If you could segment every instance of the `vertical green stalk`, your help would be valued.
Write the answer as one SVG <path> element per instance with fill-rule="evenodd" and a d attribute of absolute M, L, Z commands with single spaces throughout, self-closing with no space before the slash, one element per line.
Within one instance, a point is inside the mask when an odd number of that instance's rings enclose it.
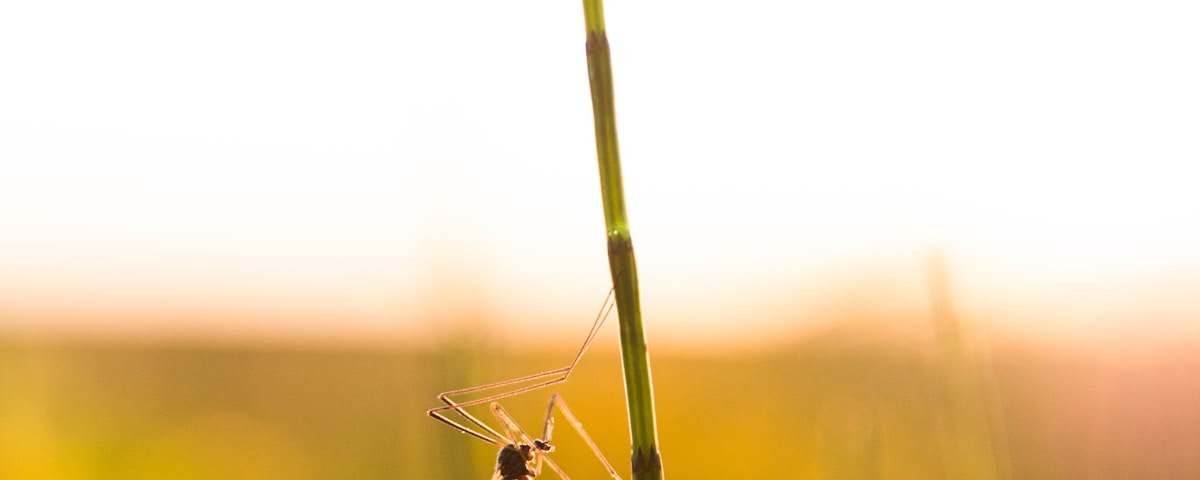
<path fill-rule="evenodd" d="M 620 340 L 632 445 L 632 471 L 634 480 L 659 480 L 663 479 L 661 458 L 658 446 L 649 360 L 641 318 L 637 270 L 625 206 L 617 137 L 610 50 L 605 29 L 602 0 L 583 0 L 587 36 L 586 49 L 594 116 L 595 132 L 611 274 L 615 287 L 620 329 Z"/>

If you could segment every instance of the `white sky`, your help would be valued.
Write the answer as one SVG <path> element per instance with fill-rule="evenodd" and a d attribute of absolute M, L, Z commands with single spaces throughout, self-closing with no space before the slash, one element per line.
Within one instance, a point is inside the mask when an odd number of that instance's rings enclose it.
<path fill-rule="evenodd" d="M 606 289 L 607 277 L 583 43 L 582 11 L 579 2 L 130 2 L 9 2 L 0 7 L 0 329 L 105 332 L 127 324 L 147 334 L 281 337 L 310 334 L 420 339 L 452 312 L 480 310 L 501 321 L 590 316 Z M 998 324 L 1040 325 L 1068 335 L 1097 328 L 1194 332 L 1200 316 L 1200 167 L 1200 9 L 1193 1 L 1049 2 L 621 2 L 606 4 L 615 67 L 620 131 L 634 238 L 641 263 L 646 313 L 662 336 L 700 342 L 768 336 L 799 320 L 769 313 L 819 303 L 835 283 L 875 271 L 920 304 L 923 256 L 937 245 L 947 251 L 966 315 Z M 424 301 L 433 293 L 462 299 L 449 307 Z M 560 333 L 582 330 L 572 319 L 549 329 Z M 256 316 L 254 327 L 227 320 L 239 314 Z"/>

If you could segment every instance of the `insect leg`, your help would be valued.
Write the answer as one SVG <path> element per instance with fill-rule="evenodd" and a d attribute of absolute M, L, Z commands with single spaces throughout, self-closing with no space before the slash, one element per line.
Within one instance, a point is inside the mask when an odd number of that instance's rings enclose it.
<path fill-rule="evenodd" d="M 553 421 L 552 416 L 553 412 L 556 407 L 563 415 L 591 449 L 595 455 L 602 463 L 613 479 L 622 480 L 601 452 L 599 448 L 586 432 L 582 425 L 575 417 L 559 394 L 556 393 L 551 395 L 550 404 L 547 410 L 547 426 L 545 430 L 547 436 L 546 440 L 549 441 L 548 437 L 552 430 Z"/>

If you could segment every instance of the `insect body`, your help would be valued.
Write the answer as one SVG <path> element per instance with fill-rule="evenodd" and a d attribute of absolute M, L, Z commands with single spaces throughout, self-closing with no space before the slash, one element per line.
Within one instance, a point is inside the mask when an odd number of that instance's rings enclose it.
<path fill-rule="evenodd" d="M 479 386 L 440 393 L 437 398 L 446 405 L 429 410 L 427 414 L 465 434 L 490 443 L 500 448 L 497 458 L 496 471 L 491 480 L 531 480 L 540 473 L 544 463 L 562 479 L 570 479 L 546 454 L 555 450 L 551 444 L 556 410 L 569 421 L 575 431 L 582 437 L 602 463 L 613 479 L 622 480 L 596 446 L 558 393 L 551 395 L 541 438 L 531 439 L 497 401 L 501 399 L 559 383 L 565 382 L 588 348 L 616 303 L 610 304 L 614 294 L 611 289 L 583 345 L 570 365 L 562 368 Z M 498 431 L 468 412 L 463 408 L 490 402 L 490 409 L 504 433 Z M 523 384 L 529 384 L 467 401 L 458 402 L 450 398 L 460 395 Z M 451 410 L 470 423 L 465 425 L 445 416 Z"/>
<path fill-rule="evenodd" d="M 533 478 L 537 469 L 534 463 L 535 458 L 533 452 L 535 448 L 548 453 L 554 449 L 542 441 L 532 446 L 525 444 L 514 445 L 510 444 L 501 449 L 497 457 L 496 475 L 502 480 L 528 480 Z"/>

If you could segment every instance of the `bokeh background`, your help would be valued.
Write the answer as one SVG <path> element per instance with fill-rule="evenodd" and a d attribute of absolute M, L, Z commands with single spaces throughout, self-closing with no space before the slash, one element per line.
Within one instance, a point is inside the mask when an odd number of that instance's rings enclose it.
<path fill-rule="evenodd" d="M 666 473 L 673 478 L 1187 479 L 1200 477 L 1200 179 L 1198 7 L 1183 1 L 891 2 L 612 2 L 606 4 L 633 237 L 637 249 Z M 426 418 L 438 392 L 565 366 L 575 354 L 609 286 L 584 54 L 581 6 L 576 2 L 337 2 L 221 1 L 194 3 L 52 1 L 0 5 L 0 479 L 488 478 L 496 450 Z M 614 324 L 607 326 L 568 383 L 556 387 L 622 475 L 627 475 L 629 446 Z M 560 420 L 555 458 L 573 478 L 605 478 L 598 462 Z M 539 430 L 549 390 L 504 402 L 526 429 Z"/>

